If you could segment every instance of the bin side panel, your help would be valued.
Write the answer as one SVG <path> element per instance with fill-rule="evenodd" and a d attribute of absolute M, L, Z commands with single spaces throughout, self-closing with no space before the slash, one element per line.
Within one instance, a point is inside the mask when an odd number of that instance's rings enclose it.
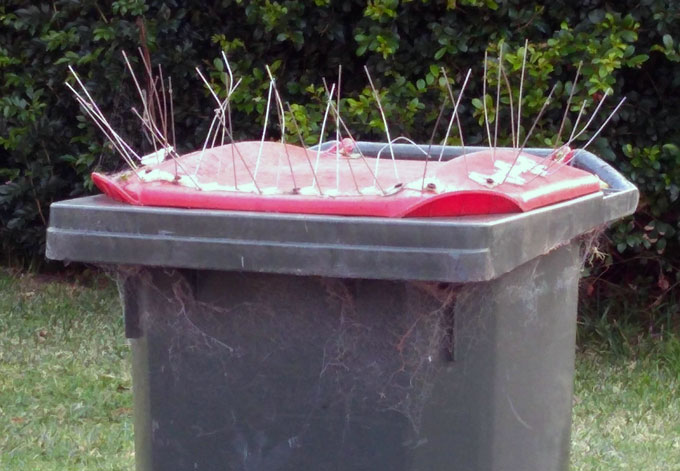
<path fill-rule="evenodd" d="M 146 269 L 135 275 L 136 303 L 142 336 L 134 340 L 135 396 L 138 471 L 211 470 L 392 470 L 396 471 L 483 470 L 561 471 L 567 463 L 571 403 L 578 254 L 576 245 L 557 249 L 494 281 L 471 285 L 343 279 L 229 272 Z"/>
<path fill-rule="evenodd" d="M 417 452 L 415 469 L 491 470 L 496 471 L 564 471 L 568 470 L 572 402 L 578 285 L 580 267 L 579 244 L 575 242 L 535 259 L 493 281 L 464 286 L 458 294 L 455 313 L 455 360 L 447 371 L 440 376 L 424 414 L 424 428 L 428 433 L 428 445 Z"/>
<path fill-rule="evenodd" d="M 147 378 L 140 381 L 148 384 L 148 406 L 139 397 L 136 406 L 150 408 L 149 427 L 135 431 L 149 436 L 150 448 L 137 452 L 151 457 L 138 460 L 151 463 L 151 470 L 238 470 L 361 469 L 410 470 L 412 449 L 419 444 L 423 411 L 438 373 L 449 363 L 451 354 L 451 319 L 457 287 L 448 284 L 353 280 L 208 271 L 184 272 L 154 269 L 143 271 L 137 284 L 145 349 L 135 349 L 135 354 L 148 356 Z"/>
<path fill-rule="evenodd" d="M 154 469 L 152 461 L 152 452 L 151 431 L 152 429 L 149 387 L 149 365 L 148 346 L 145 337 L 130 339 L 130 343 L 132 351 L 133 364 L 132 371 L 134 409 L 135 451 L 136 471 L 145 471 Z"/>

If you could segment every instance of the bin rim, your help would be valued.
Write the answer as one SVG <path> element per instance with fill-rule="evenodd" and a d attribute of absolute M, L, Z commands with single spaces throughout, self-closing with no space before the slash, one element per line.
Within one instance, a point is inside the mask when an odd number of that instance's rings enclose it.
<path fill-rule="evenodd" d="M 198 269 L 262 272 L 353 278 L 398 279 L 457 282 L 473 282 L 493 279 L 526 262 L 614 220 L 633 213 L 638 203 L 638 190 L 607 163 L 586 150 L 577 154 L 574 164 L 595 174 L 609 186 L 607 190 L 522 213 L 442 218 L 387 219 L 383 218 L 264 213 L 134 206 L 115 202 L 101 195 L 68 200 L 52 204 L 46 254 L 49 259 L 92 263 L 159 266 Z M 462 154 L 462 147 L 446 146 L 444 150 L 446 159 Z M 403 158 L 411 145 L 394 144 L 395 157 Z M 385 144 L 358 142 L 368 152 Z M 546 156 L 552 149 L 526 149 L 531 154 Z M 480 148 L 465 147 L 467 153 Z"/>

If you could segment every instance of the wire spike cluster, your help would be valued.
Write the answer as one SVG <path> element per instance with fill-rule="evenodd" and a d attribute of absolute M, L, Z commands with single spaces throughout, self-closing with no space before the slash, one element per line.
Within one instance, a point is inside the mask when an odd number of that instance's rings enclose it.
<path fill-rule="evenodd" d="M 316 185 L 320 195 L 324 194 L 317 176 L 316 170 L 309 157 L 307 148 L 306 148 L 303 137 L 292 109 L 287 101 L 286 105 L 290 115 L 297 134 L 305 154 L 305 157 L 308 163 L 313 176 L 312 186 Z M 323 134 L 323 127 L 321 133 Z"/>
<path fill-rule="evenodd" d="M 140 49 L 139 53 L 145 68 L 149 89 L 145 92 L 141 87 L 126 53 L 122 51 L 123 58 L 133 80 L 143 106 L 143 110 L 141 114 L 133 107 L 131 111 L 140 119 L 147 138 L 153 146 L 156 154 L 159 152 L 158 147 L 160 146 L 162 152 L 161 157 L 169 156 L 175 161 L 175 179 L 179 179 L 178 169 L 182 169 L 188 178 L 196 188 L 201 189 L 195 178 L 189 175 L 178 160 L 179 156 L 176 150 L 176 146 L 170 144 L 168 140 L 166 112 L 167 108 L 162 108 L 157 87 L 157 80 L 153 75 L 151 65 Z M 165 94 L 165 85 L 161 85 L 163 96 L 162 101 L 168 103 Z M 153 102 L 157 107 L 157 112 L 154 112 Z M 168 84 L 168 89 L 171 90 L 171 80 Z M 171 126 L 174 136 L 174 122 Z M 170 104 L 171 114 L 175 114 Z M 160 129 L 157 125 L 160 120 Z"/>
<path fill-rule="evenodd" d="M 162 160 L 169 156 L 175 162 L 175 181 L 185 178 L 198 190 L 202 189 L 199 179 L 199 172 L 206 156 L 211 149 L 230 143 L 234 191 L 247 191 L 246 182 L 238 181 L 237 162 L 245 169 L 256 192 L 264 195 L 257 178 L 262 166 L 272 103 L 276 109 L 286 167 L 293 185 L 292 194 L 299 194 L 301 181 L 296 172 L 286 140 L 286 111 L 302 148 L 311 174 L 311 188 L 321 196 L 340 195 L 341 164 L 345 161 L 357 195 L 374 194 L 369 191 L 375 189 L 384 196 L 394 193 L 394 188 L 386 189 L 379 179 L 380 162 L 383 152 L 389 148 L 397 188 L 409 183 L 400 181 L 394 144 L 400 142 L 413 144 L 416 151 L 424 156 L 422 180 L 415 182 L 420 192 L 432 191 L 436 184 L 427 180 L 430 160 L 443 161 L 445 147 L 455 124 L 458 132 L 466 174 L 471 175 L 466 155 L 463 130 L 458 110 L 473 70 L 468 70 L 456 96 L 446 71 L 442 67 L 440 80 L 446 92 L 427 146 L 419 146 L 405 136 L 392 137 L 379 91 L 367 66 L 364 70 L 384 128 L 386 144 L 375 154 L 373 166 L 355 140 L 340 112 L 342 68 L 338 68 L 337 82 L 329 87 L 324 78 L 325 107 L 316 150 L 306 150 L 303 135 L 291 105 L 283 100 L 276 85 L 276 80 L 269 66 L 265 66 L 269 81 L 263 127 L 255 160 L 247 161 L 234 138 L 231 111 L 231 99 L 242 81 L 235 79 L 231 66 L 223 50 L 221 55 L 226 71 L 222 77 L 226 86 L 224 98 L 220 98 L 209 77 L 196 67 L 197 75 L 216 105 L 209 128 L 191 173 L 183 168 L 176 144 L 173 101 L 174 91 L 171 77 L 165 77 L 159 65 L 155 72 L 147 55 L 140 49 L 139 54 L 145 75 L 140 81 L 126 52 L 122 53 L 125 65 L 130 74 L 141 103 L 141 108 L 131 107 L 132 112 L 141 122 L 144 136 L 155 151 L 148 156 L 141 156 L 116 132 L 95 102 L 75 70 L 68 66 L 75 83 L 65 83 L 85 112 L 95 123 L 135 175 L 143 181 L 140 170 L 153 157 Z M 524 83 L 529 55 L 529 44 L 527 40 L 521 50 L 522 58 L 518 98 L 515 106 L 510 79 L 504 67 L 504 43 L 499 44 L 496 71 L 490 70 L 488 52 L 484 53 L 482 95 L 484 125 L 490 158 L 494 166 L 502 167 L 496 160 L 498 148 L 502 90 L 505 85 L 509 101 L 510 140 L 515 154 L 509 166 L 504 164 L 502 177 L 493 182 L 492 187 L 505 183 L 520 159 L 538 124 L 550 105 L 556 86 L 552 86 L 539 111 L 528 130 L 522 135 L 522 116 Z M 547 165 L 529 181 L 548 175 L 571 161 L 560 158 L 562 149 L 567 149 L 589 129 L 607 100 L 609 90 L 602 96 L 591 115 L 587 118 L 588 99 L 582 102 L 568 138 L 562 143 L 562 138 L 578 86 L 583 64 L 579 62 L 551 153 L 546 160 Z M 323 144 L 328 128 L 329 115 L 335 124 L 335 190 L 323 188 L 319 172 Z M 625 102 L 624 97 L 582 147 L 570 156 L 575 157 L 593 142 Z M 438 156 L 432 156 L 432 149 L 449 102 L 452 107 Z M 356 172 L 369 172 L 373 185 L 361 189 Z M 279 187 L 282 155 L 277 155 L 275 192 Z M 495 96 L 487 97 L 487 87 L 491 76 L 496 80 Z M 343 142 L 343 136 L 355 143 L 351 153 Z M 494 124 L 492 129 L 489 101 L 493 107 Z M 222 172 L 222 160 L 218 159 L 217 176 Z M 409 189 L 414 190 L 414 182 L 410 182 Z"/>
<path fill-rule="evenodd" d="M 236 161 L 234 153 L 238 155 L 239 159 L 246 170 L 257 192 L 262 195 L 262 191 L 257 182 L 256 178 L 235 142 L 233 135 L 231 121 L 231 109 L 229 105 L 233 94 L 241 82 L 241 79 L 235 82 L 226 54 L 222 50 L 222 56 L 227 68 L 229 81 L 228 86 L 227 95 L 224 100 L 221 100 L 208 80 L 207 80 L 198 67 L 194 68 L 218 106 L 214 111 L 215 115 L 211 123 L 200 154 L 198 163 L 194 171 L 194 175 L 196 175 L 203 160 L 205 151 L 212 135 L 211 148 L 215 146 L 215 141 L 221 130 L 222 142 L 224 142 L 224 136 L 228 137 L 232 144 L 232 163 L 234 170 L 234 186 L 238 189 L 238 182 L 236 176 Z M 217 127 L 215 129 L 215 123 L 217 123 Z M 213 134 L 213 127 L 215 130 Z"/>
<path fill-rule="evenodd" d="M 350 130 L 340 115 L 338 109 L 332 101 L 332 94 L 327 85 L 325 78 L 323 81 L 326 93 L 329 98 L 328 103 L 330 103 L 332 113 L 337 126 L 341 127 L 352 141 L 356 142 Z M 373 185 L 378 188 L 383 195 L 387 194 L 383 187 L 379 182 L 377 176 L 370 166 L 360 147 L 356 146 L 355 148 L 360 156 L 360 160 L 364 163 L 367 169 L 370 173 L 373 180 Z M 358 194 L 362 194 L 361 190 L 356 179 L 351 163 L 351 158 L 346 159 L 355 187 L 357 190 Z M 338 97 L 338 107 L 340 102 Z M 341 132 L 338 136 L 341 137 Z"/>
<path fill-rule="evenodd" d="M 495 163 L 495 154 L 497 147 L 501 80 L 505 81 L 510 101 L 510 118 L 513 131 L 511 137 L 512 147 L 517 150 L 511 165 L 505 172 L 503 179 L 493 184 L 503 184 L 511 174 L 531 137 L 537 125 L 550 104 L 557 85 L 551 88 L 542 106 L 525 136 L 521 139 L 521 125 L 524 83 L 529 46 L 526 40 L 522 52 L 522 61 L 516 119 L 515 121 L 510 83 L 503 67 L 503 44 L 499 45 L 496 97 L 494 108 L 494 134 L 492 143 L 490 120 L 487 108 L 486 94 L 488 71 L 488 53 L 485 51 L 484 62 L 482 99 L 485 127 L 492 159 Z M 549 160 L 545 170 L 539 173 L 528 182 L 542 176 L 552 174 L 548 171 L 556 166 L 560 167 L 567 164 L 581 152 L 590 145 L 625 102 L 624 97 L 588 141 L 565 163 L 555 157 L 560 148 L 568 148 L 575 141 L 585 133 L 597 116 L 609 92 L 605 93 L 585 125 L 579 129 L 579 125 L 588 104 L 587 100 L 583 101 L 570 135 L 566 142 L 560 147 L 560 142 L 580 76 L 581 69 L 583 64 L 579 62 L 559 128 Z"/>

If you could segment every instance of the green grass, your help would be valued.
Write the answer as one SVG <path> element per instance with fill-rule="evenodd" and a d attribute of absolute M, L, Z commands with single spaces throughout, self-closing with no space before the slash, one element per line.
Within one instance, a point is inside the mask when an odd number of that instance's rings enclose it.
<path fill-rule="evenodd" d="M 85 470 L 134 470 L 129 351 L 123 335 L 123 327 L 116 289 L 104 279 L 91 280 L 90 287 L 65 281 L 41 279 L 27 275 L 13 277 L 0 271 L 0 471 Z M 680 470 L 680 341 L 673 336 L 654 340 L 645 337 L 612 349 L 612 336 L 602 342 L 606 328 L 601 324 L 597 335 L 581 335 L 581 348 L 577 358 L 572 454 L 572 470 L 601 471 L 624 470 L 667 471 Z"/>
<path fill-rule="evenodd" d="M 122 334 L 123 328 L 116 292 L 110 282 L 97 289 L 64 282 L 43 282 L 31 276 L 12 278 L 0 271 L 0 471 L 134 470 L 133 440 L 128 346 Z"/>
<path fill-rule="evenodd" d="M 586 351 L 578 355 L 575 387 L 574 420 L 572 431 L 572 469 L 582 471 L 615 470 L 680 471 L 680 341 L 672 337 L 667 339 L 645 340 L 625 355 L 596 352 L 586 346 Z"/>

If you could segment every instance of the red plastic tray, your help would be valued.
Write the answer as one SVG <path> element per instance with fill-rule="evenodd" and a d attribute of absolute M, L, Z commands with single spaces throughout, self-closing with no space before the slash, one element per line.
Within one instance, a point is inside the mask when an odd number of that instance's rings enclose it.
<path fill-rule="evenodd" d="M 392 217 L 442 217 L 499 213 L 522 212 L 600 191 L 600 180 L 595 176 L 582 170 L 516 150 L 502 149 L 477 152 L 445 162 L 429 161 L 426 169 L 424 160 L 391 160 L 389 149 L 383 151 L 380 159 L 352 154 L 346 142 L 341 145 L 342 151 L 337 153 L 334 149 L 321 153 L 294 145 L 268 142 L 253 141 L 227 145 L 187 154 L 175 160 L 169 159 L 157 164 L 110 176 L 93 172 L 93 181 L 107 195 L 117 200 L 136 205 L 229 210 L 332 215 Z"/>

